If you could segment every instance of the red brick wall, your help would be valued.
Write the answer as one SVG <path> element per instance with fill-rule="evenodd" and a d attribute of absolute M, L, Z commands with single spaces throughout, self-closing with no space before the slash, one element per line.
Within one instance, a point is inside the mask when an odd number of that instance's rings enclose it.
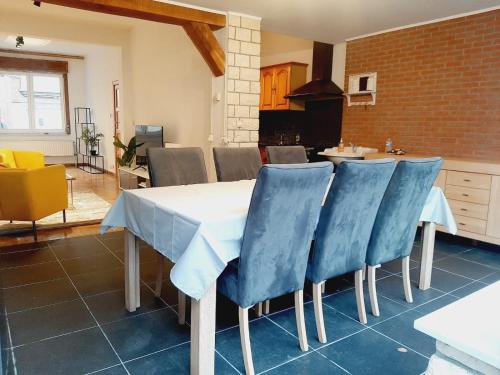
<path fill-rule="evenodd" d="M 396 31 L 347 42 L 345 91 L 347 91 L 348 75 L 369 72 L 377 72 L 377 100 L 375 106 L 344 106 L 342 135 L 345 143 L 351 141 L 364 146 L 376 147 L 383 151 L 386 138 L 391 137 L 396 147 L 412 152 L 434 155 L 467 157 L 500 160 L 500 10 Z"/>

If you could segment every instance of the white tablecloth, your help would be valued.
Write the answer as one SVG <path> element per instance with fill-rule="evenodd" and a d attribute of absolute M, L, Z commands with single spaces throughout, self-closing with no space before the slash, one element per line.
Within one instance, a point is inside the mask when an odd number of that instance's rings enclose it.
<path fill-rule="evenodd" d="M 171 271 L 171 279 L 176 287 L 192 298 L 200 299 L 223 271 L 228 262 L 239 256 L 246 218 L 255 180 L 248 181 L 227 182 L 130 190 L 123 191 L 105 217 L 101 225 L 102 234 L 111 227 L 125 227 L 175 263 Z M 426 203 L 421 219 L 423 221 L 432 221 L 446 226 L 451 233 L 456 233 L 456 226 L 451 212 L 444 196 L 439 188 L 433 188 Z"/>

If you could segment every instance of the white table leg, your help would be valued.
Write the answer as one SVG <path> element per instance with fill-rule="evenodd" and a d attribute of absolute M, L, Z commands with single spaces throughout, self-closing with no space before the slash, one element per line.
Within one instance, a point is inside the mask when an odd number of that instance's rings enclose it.
<path fill-rule="evenodd" d="M 216 295 L 216 284 L 214 283 L 207 291 L 203 297 L 198 301 L 192 298 L 191 307 L 191 358 L 190 375 L 213 375 L 215 371 L 214 367 L 215 355 L 215 329 Z"/>
<path fill-rule="evenodd" d="M 130 312 L 134 312 L 139 305 L 138 294 L 137 290 L 139 277 L 138 273 L 139 267 L 137 242 L 135 235 L 126 229 L 124 231 L 124 250 L 125 258 L 124 262 L 125 270 L 125 303 L 126 309 Z"/>
<path fill-rule="evenodd" d="M 422 227 L 423 233 L 422 250 L 420 270 L 419 288 L 422 290 L 427 290 L 430 286 L 431 282 L 433 259 L 435 238 L 436 224 L 431 222 L 424 222 Z"/>

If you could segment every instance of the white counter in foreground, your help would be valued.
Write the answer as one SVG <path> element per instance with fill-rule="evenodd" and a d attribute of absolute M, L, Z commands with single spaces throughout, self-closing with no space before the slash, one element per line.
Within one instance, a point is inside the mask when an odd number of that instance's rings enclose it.
<path fill-rule="evenodd" d="M 439 374 L 438 366 L 442 371 L 446 366 L 447 373 L 466 374 L 471 370 L 485 374 L 500 374 L 500 281 L 497 282 L 415 321 L 414 328 L 436 339 L 437 343 L 437 353 L 431 358 L 427 374 Z"/>

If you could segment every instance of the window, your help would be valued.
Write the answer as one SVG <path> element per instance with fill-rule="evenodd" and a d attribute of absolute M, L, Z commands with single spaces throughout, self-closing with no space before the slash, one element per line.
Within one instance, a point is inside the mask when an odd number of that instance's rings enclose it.
<path fill-rule="evenodd" d="M 0 132 L 19 132 L 23 133 L 32 132 L 65 132 L 65 125 L 64 83 L 62 74 L 29 73 L 23 72 L 0 71 Z"/>

